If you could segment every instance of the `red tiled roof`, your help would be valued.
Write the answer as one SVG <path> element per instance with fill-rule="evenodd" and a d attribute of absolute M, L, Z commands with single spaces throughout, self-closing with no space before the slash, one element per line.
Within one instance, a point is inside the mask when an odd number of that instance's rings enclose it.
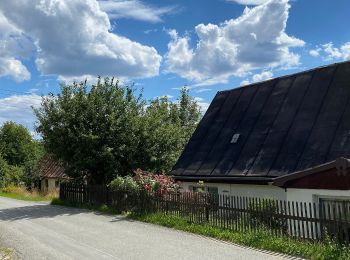
<path fill-rule="evenodd" d="M 65 173 L 65 171 L 62 165 L 57 161 L 53 159 L 48 155 L 45 155 L 42 159 L 40 163 L 40 174 L 41 178 L 54 178 L 65 179 L 69 179 L 69 178 Z"/>

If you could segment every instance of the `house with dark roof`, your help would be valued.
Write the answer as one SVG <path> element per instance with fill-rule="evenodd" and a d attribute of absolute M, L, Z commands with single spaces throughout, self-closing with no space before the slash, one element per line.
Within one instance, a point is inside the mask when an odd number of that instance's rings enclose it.
<path fill-rule="evenodd" d="M 56 160 L 54 160 L 51 156 L 47 155 L 45 155 L 41 160 L 39 165 L 40 179 L 40 190 L 43 192 L 48 192 L 58 190 L 61 182 L 66 181 L 70 179 L 65 173 L 65 170 L 61 163 Z"/>
<path fill-rule="evenodd" d="M 343 62 L 273 79 L 266 81 L 217 93 L 170 174 L 177 180 L 181 181 L 184 190 L 197 190 L 199 181 L 203 182 L 207 191 L 222 194 L 256 197 L 266 197 L 287 200 L 296 200 L 308 202 L 324 199 L 350 199 L 350 62 Z"/>

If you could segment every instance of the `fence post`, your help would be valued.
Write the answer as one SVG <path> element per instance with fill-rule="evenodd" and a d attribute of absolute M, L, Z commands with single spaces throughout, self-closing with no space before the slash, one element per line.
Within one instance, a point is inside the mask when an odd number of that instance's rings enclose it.
<path fill-rule="evenodd" d="M 169 209 L 168 200 L 165 201 L 166 204 L 165 207 L 166 205 L 165 209 L 165 213 L 168 214 Z"/>
<path fill-rule="evenodd" d="M 214 195 L 209 194 L 208 193 L 207 198 L 205 201 L 205 216 L 206 222 L 209 222 L 209 211 L 210 203 L 212 202 L 213 196 Z"/>
<path fill-rule="evenodd" d="M 59 195 L 59 199 L 63 200 L 64 199 L 63 192 L 65 185 L 64 183 L 60 183 Z"/>

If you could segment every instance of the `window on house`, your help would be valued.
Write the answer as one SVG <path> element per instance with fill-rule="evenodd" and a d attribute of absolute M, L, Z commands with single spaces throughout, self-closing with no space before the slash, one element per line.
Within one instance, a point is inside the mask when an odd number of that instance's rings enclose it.
<path fill-rule="evenodd" d="M 214 206 L 218 206 L 219 204 L 219 198 L 218 187 L 206 187 L 206 193 L 207 191 L 210 195 L 211 193 L 210 199 L 210 203 Z"/>
<path fill-rule="evenodd" d="M 195 186 L 189 186 L 189 190 L 195 192 L 209 192 L 207 193 L 218 195 L 218 187 L 211 187 L 205 186 L 207 187 Z"/>
<path fill-rule="evenodd" d="M 48 188 L 48 179 L 46 179 L 45 182 L 45 187 Z"/>
<path fill-rule="evenodd" d="M 189 190 L 195 192 L 205 192 L 211 194 L 211 195 L 208 202 L 214 207 L 219 205 L 219 200 L 218 187 L 212 187 L 204 186 L 206 187 L 200 186 L 189 186 Z"/>
<path fill-rule="evenodd" d="M 55 183 L 55 187 L 58 188 L 59 186 L 59 180 L 56 180 Z"/>
<path fill-rule="evenodd" d="M 190 189 L 191 191 L 196 192 L 202 192 L 206 190 L 202 187 L 198 186 L 191 186 Z"/>
<path fill-rule="evenodd" d="M 207 192 L 211 194 L 218 195 L 218 187 L 207 187 Z"/>
<path fill-rule="evenodd" d="M 240 136 L 240 134 L 236 133 L 232 136 L 231 142 L 229 143 L 233 143 L 231 144 L 237 143 Z"/>

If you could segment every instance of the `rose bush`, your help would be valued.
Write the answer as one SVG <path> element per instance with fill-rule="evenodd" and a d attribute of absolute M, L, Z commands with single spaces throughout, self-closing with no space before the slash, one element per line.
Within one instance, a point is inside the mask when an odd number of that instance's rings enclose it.
<path fill-rule="evenodd" d="M 136 169 L 134 178 L 130 176 L 122 177 L 117 177 L 111 182 L 109 186 L 112 190 L 124 192 L 128 194 L 134 194 L 142 192 L 146 192 L 151 195 L 157 196 L 161 196 L 167 193 L 171 193 L 179 191 L 179 184 L 170 176 L 162 174 L 155 174 L 148 172 L 144 172 L 140 169 Z"/>
<path fill-rule="evenodd" d="M 160 196 L 170 192 L 177 192 L 179 189 L 179 183 L 177 182 L 170 176 L 162 174 L 155 174 L 147 172 L 143 172 L 140 168 L 135 171 L 135 175 L 134 180 L 145 190 L 155 195 Z"/>

